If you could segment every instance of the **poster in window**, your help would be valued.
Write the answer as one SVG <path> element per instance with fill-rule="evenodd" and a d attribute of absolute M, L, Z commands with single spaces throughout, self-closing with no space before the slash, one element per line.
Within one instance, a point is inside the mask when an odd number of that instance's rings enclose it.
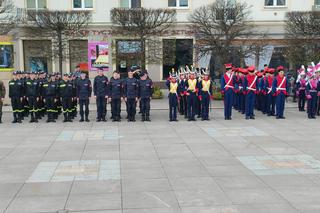
<path fill-rule="evenodd" d="M 3 72 L 7 72 L 12 71 L 14 70 L 14 66 L 13 53 L 14 55 L 13 48 L 13 44 L 12 40 L 8 37 L 1 37 L 0 35 L 0 71 Z"/>
<path fill-rule="evenodd" d="M 43 57 L 30 57 L 29 60 L 29 66 L 31 70 L 32 71 L 36 72 L 43 71 L 47 73 L 48 71 L 48 65 L 47 58 Z"/>
<path fill-rule="evenodd" d="M 106 42 L 89 42 L 88 45 L 88 66 L 90 71 L 96 71 L 99 69 L 103 69 L 104 71 L 108 71 L 109 69 L 109 44 Z"/>

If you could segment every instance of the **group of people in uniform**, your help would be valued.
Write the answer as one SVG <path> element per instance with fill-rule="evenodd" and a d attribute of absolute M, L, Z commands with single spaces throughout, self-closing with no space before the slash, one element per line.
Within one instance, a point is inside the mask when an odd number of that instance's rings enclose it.
<path fill-rule="evenodd" d="M 107 103 L 111 103 L 111 121 L 121 121 L 121 102 L 125 100 L 128 122 L 135 122 L 137 105 L 139 104 L 142 121 L 150 121 L 150 104 L 153 92 L 153 82 L 149 77 L 147 71 L 143 71 L 139 68 L 130 68 L 126 79 L 121 79 L 119 71 L 114 71 L 110 79 L 104 75 L 103 69 L 98 70 L 92 85 L 87 72 L 64 74 L 56 73 L 48 75 L 44 72 L 34 72 L 26 73 L 18 71 L 13 73 L 13 78 L 9 83 L 9 96 L 11 100 L 13 115 L 13 123 L 21 123 L 24 118 L 30 116 L 30 122 L 37 122 L 47 114 L 47 122 L 55 122 L 59 115 L 63 114 L 64 122 L 72 122 L 78 113 L 77 106 L 79 105 L 80 122 L 89 122 L 89 104 L 92 92 L 96 100 L 97 112 L 97 122 L 107 121 Z M 289 95 L 289 83 L 283 67 L 269 68 L 266 64 L 263 70 L 259 71 L 253 66 L 238 68 L 225 63 L 225 72 L 221 78 L 221 91 L 224 101 L 224 120 L 232 120 L 232 108 L 243 114 L 246 119 L 255 119 L 255 109 L 269 116 L 274 116 L 278 119 L 285 119 L 284 112 L 286 99 Z M 169 122 L 178 121 L 177 113 L 183 116 L 189 121 L 195 121 L 197 117 L 204 121 L 210 120 L 211 104 L 216 87 L 215 82 L 211 80 L 209 69 L 201 69 L 185 66 L 176 71 L 172 69 L 166 82 L 169 92 L 168 96 L 169 104 Z M 320 64 L 313 64 L 306 69 L 303 65 L 298 71 L 298 76 L 296 82 L 296 92 L 299 99 L 298 104 L 299 111 L 305 111 L 305 104 L 307 99 L 307 110 L 308 118 L 313 119 L 320 113 Z M 0 124 L 2 120 L 2 107 L 6 91 L 4 84 L 0 80 Z"/>
<path fill-rule="evenodd" d="M 306 111 L 309 119 L 315 119 L 316 115 L 320 116 L 320 62 L 316 65 L 312 62 L 310 66 L 309 67 L 308 65 L 307 70 L 303 64 L 300 69 L 296 72 L 298 72 L 298 76 L 296 82 L 296 95 L 298 98 L 298 107 L 299 111 L 303 112 Z M 306 102 L 307 99 L 307 110 L 305 110 Z"/>
<path fill-rule="evenodd" d="M 63 122 L 72 122 L 78 113 L 77 106 L 79 105 L 80 122 L 90 122 L 89 117 L 89 104 L 92 93 L 92 91 L 96 100 L 97 110 L 97 122 L 106 121 L 107 109 L 107 102 L 111 103 L 111 119 L 114 121 L 120 121 L 121 105 L 122 98 L 125 100 L 127 108 L 127 118 L 130 123 L 135 121 L 137 101 L 140 103 L 140 110 L 142 117 L 142 121 L 151 121 L 150 116 L 150 103 L 153 91 L 153 82 L 148 76 L 147 71 L 142 71 L 139 69 L 130 69 L 128 72 L 128 78 L 124 79 L 120 79 L 120 74 L 117 70 L 113 72 L 113 76 L 109 79 L 104 75 L 103 70 L 98 70 L 98 74 L 94 79 L 93 86 L 87 72 L 63 74 L 57 73 L 48 75 L 43 72 L 23 72 L 19 71 L 13 72 L 13 79 L 9 81 L 9 97 L 11 101 L 13 115 L 13 119 L 12 123 L 21 123 L 24 118 L 30 116 L 30 123 L 36 123 L 46 115 L 47 119 L 46 122 L 55 122 L 59 115 L 63 114 L 64 118 Z M 0 102 L 2 105 L 5 93 L 0 92 Z"/>

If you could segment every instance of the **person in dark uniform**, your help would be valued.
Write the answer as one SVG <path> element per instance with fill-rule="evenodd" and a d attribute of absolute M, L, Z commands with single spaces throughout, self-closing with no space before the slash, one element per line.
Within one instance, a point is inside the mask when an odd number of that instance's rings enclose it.
<path fill-rule="evenodd" d="M 64 73 L 63 78 L 59 83 L 59 96 L 61 100 L 62 104 L 63 110 L 64 119 L 63 122 L 72 122 L 72 116 L 71 118 L 72 108 L 73 90 L 73 82 L 69 80 L 69 74 L 65 74 Z"/>
<path fill-rule="evenodd" d="M 266 108 L 267 116 L 275 116 L 275 101 L 276 99 L 274 94 L 272 90 L 272 86 L 274 78 L 275 69 L 273 68 L 268 68 L 266 71 L 265 91 L 266 93 Z"/>
<path fill-rule="evenodd" d="M 285 119 L 284 115 L 285 105 L 285 100 L 288 95 L 289 89 L 289 84 L 287 78 L 284 74 L 284 68 L 283 66 L 279 66 L 277 69 L 278 73 L 278 76 L 274 78 L 272 89 L 272 90 L 276 97 L 276 119 Z"/>
<path fill-rule="evenodd" d="M 246 99 L 245 108 L 246 108 L 245 112 L 245 117 L 247 120 L 250 119 L 255 119 L 254 110 L 256 96 L 258 84 L 258 77 L 255 72 L 255 68 L 254 66 L 250 66 L 248 69 L 249 73 L 244 79 L 244 87 L 246 94 Z"/>
<path fill-rule="evenodd" d="M 224 114 L 225 120 L 231 120 L 232 118 L 232 107 L 234 95 L 235 89 L 236 91 L 235 85 L 236 87 L 236 80 L 233 72 L 232 71 L 232 64 L 225 64 L 226 69 L 226 73 L 221 77 L 221 92 L 224 96 Z"/>
<path fill-rule="evenodd" d="M 108 96 L 107 97 L 108 89 L 108 78 L 103 74 L 103 70 L 99 68 L 98 73 L 98 77 L 97 75 L 94 79 L 94 85 L 93 90 L 96 101 L 97 109 L 97 122 L 103 121 L 105 122 L 106 121 L 106 117 L 107 111 L 106 104 Z"/>
<path fill-rule="evenodd" d="M 89 113 L 89 100 L 91 96 L 92 91 L 92 87 L 90 79 L 86 77 L 86 72 L 82 72 L 77 84 L 77 97 L 79 102 L 80 108 L 80 115 L 81 117 L 79 121 L 81 122 L 86 121 L 86 122 L 90 122 L 89 117 L 88 119 Z M 85 106 L 85 111 L 84 109 Z M 85 115 L 85 120 L 84 118 Z"/>
<path fill-rule="evenodd" d="M 150 116 L 150 104 L 152 96 L 153 87 L 153 83 L 151 79 L 147 77 L 149 76 L 148 75 L 146 71 L 143 71 L 140 76 L 140 79 L 138 83 L 139 87 L 138 94 L 138 96 L 141 102 L 141 109 L 142 117 L 142 121 L 151 121 Z"/>
<path fill-rule="evenodd" d="M 38 80 L 35 79 L 36 74 L 35 72 L 31 72 L 30 74 L 30 78 L 26 80 L 25 90 L 25 94 L 27 101 L 29 105 L 29 112 L 31 116 L 30 124 L 34 122 L 36 123 L 38 122 L 37 118 L 38 112 L 37 100 L 38 101 L 40 95 L 39 90 L 39 84 Z"/>
<path fill-rule="evenodd" d="M 306 75 L 304 67 L 297 71 L 299 72 L 298 78 L 296 82 L 296 95 L 298 98 L 298 105 L 299 111 L 305 111 L 305 107 L 306 93 L 306 83 L 307 85 Z"/>
<path fill-rule="evenodd" d="M 28 72 L 20 71 L 18 71 L 18 79 L 22 84 L 22 92 L 23 90 L 21 105 L 22 109 L 21 110 L 21 116 L 22 114 L 21 120 L 22 120 L 29 115 L 29 105 L 25 96 L 25 92 L 26 80 L 29 75 Z"/>
<path fill-rule="evenodd" d="M 170 77 L 166 82 L 166 86 L 168 87 L 169 91 L 168 97 L 169 99 L 169 120 L 170 122 L 174 121 L 178 121 L 177 118 L 177 109 L 179 100 L 179 96 L 178 95 L 180 91 L 179 90 L 179 85 L 177 81 L 178 76 L 174 73 L 173 72 L 170 76 Z"/>
<path fill-rule="evenodd" d="M 210 101 L 213 99 L 212 93 L 213 95 L 213 84 L 212 80 L 209 79 L 209 75 L 210 75 L 209 71 L 207 71 L 203 70 L 203 80 L 200 81 L 198 86 L 199 90 L 199 98 L 201 101 L 202 111 L 201 109 L 202 115 L 202 121 L 207 120 L 209 120 Z"/>
<path fill-rule="evenodd" d="M 22 111 L 23 88 L 23 84 L 18 78 L 18 72 L 13 72 L 13 79 L 9 81 L 9 98 L 11 99 L 11 103 L 12 107 L 14 120 L 13 119 L 12 123 L 21 123 L 23 109 Z"/>
<path fill-rule="evenodd" d="M 187 108 L 188 116 L 188 121 L 195 121 L 196 108 L 197 94 L 198 90 L 197 85 L 198 87 L 198 81 L 195 77 L 195 73 L 194 71 L 190 71 L 189 74 L 189 78 L 187 82 L 186 83 L 187 93 L 186 91 L 187 99 L 187 104 L 188 110 Z"/>
<path fill-rule="evenodd" d="M 58 118 L 58 114 L 59 116 L 62 112 L 62 101 L 60 97 L 58 97 L 57 100 L 56 104 L 57 110 L 58 111 L 55 115 L 56 120 Z M 62 79 L 61 76 L 60 72 L 57 72 L 55 73 L 56 81 L 58 85 L 61 84 Z"/>
<path fill-rule="evenodd" d="M 49 77 L 48 81 L 46 81 L 43 85 L 43 92 L 42 96 L 43 96 L 45 101 L 47 114 L 47 123 L 52 122 L 56 122 L 55 119 L 55 115 L 57 112 L 56 104 L 58 97 L 58 84 L 56 81 L 55 75 L 54 74 L 50 74 Z"/>
<path fill-rule="evenodd" d="M 187 78 L 185 73 L 184 70 L 180 70 L 180 78 L 178 82 L 179 90 L 179 97 L 180 101 L 179 106 L 180 104 L 179 109 L 180 115 L 184 115 L 186 119 L 187 117 L 187 106 L 186 87 Z"/>
<path fill-rule="evenodd" d="M 306 86 L 306 95 L 308 102 L 308 107 L 307 112 L 309 120 L 310 119 L 314 119 L 316 118 L 317 106 L 318 95 L 320 90 L 320 85 L 319 81 L 316 77 L 315 73 L 315 69 L 312 69 L 314 70 L 308 72 L 308 82 Z"/>
<path fill-rule="evenodd" d="M 77 118 L 77 104 L 78 106 L 77 97 L 77 83 L 79 79 L 79 77 L 78 79 L 75 73 L 73 73 L 71 74 L 72 78 L 71 76 L 71 81 L 73 85 L 72 100 L 72 108 L 71 113 L 70 115 L 73 120 L 76 116 Z"/>
<path fill-rule="evenodd" d="M 111 78 L 109 83 L 108 86 L 108 93 L 109 101 L 111 101 L 111 111 L 113 122 L 117 121 L 119 122 L 121 121 L 120 117 L 121 103 L 121 99 L 123 96 L 122 80 L 120 78 L 120 74 L 118 71 L 114 71 L 113 74 L 113 78 Z"/>
<path fill-rule="evenodd" d="M 42 119 L 40 118 L 44 117 L 45 113 L 45 108 L 44 97 L 42 96 L 43 92 L 43 84 L 45 83 L 46 73 L 42 71 L 41 72 L 40 70 L 38 79 L 39 89 L 39 97 L 37 102 L 38 110 L 38 114 L 37 119 Z"/>
<path fill-rule="evenodd" d="M 3 81 L 0 80 L 0 123 L 2 123 L 2 109 L 4 101 L 4 100 L 6 93 L 6 89 L 4 85 Z"/>
<path fill-rule="evenodd" d="M 129 69 L 128 72 L 128 77 L 123 83 L 124 90 L 124 94 L 127 110 L 128 118 L 128 122 L 135 122 L 136 109 L 136 105 L 138 100 L 138 81 L 135 77 L 134 79 L 134 73 L 133 69 Z"/>

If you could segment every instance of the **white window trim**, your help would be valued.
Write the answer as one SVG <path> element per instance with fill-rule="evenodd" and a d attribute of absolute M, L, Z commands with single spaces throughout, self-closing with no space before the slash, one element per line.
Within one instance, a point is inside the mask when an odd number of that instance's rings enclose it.
<path fill-rule="evenodd" d="M 288 7 L 287 4 L 288 0 L 285 0 L 285 5 L 277 5 L 277 0 L 273 0 L 273 5 L 265 5 L 265 4 L 264 2 L 264 7 L 267 8 L 287 8 Z"/>
<path fill-rule="evenodd" d="M 75 10 L 90 10 L 88 11 L 94 10 L 94 6 L 95 4 L 94 0 L 92 0 L 92 3 L 93 7 L 91 8 L 85 8 L 85 0 L 81 0 L 81 8 L 75 8 L 74 5 L 74 0 L 72 0 L 72 9 Z"/>
<path fill-rule="evenodd" d="M 27 1 L 27 0 L 26 1 L 26 8 L 30 10 L 35 10 L 33 9 L 38 10 L 42 10 L 48 8 L 48 1 L 46 0 L 46 8 L 39 8 L 38 5 L 39 4 L 38 1 L 40 0 L 35 0 L 35 8 L 28 8 Z"/>
<path fill-rule="evenodd" d="M 180 6 L 180 0 L 174 0 L 176 1 L 176 5 L 178 6 L 173 7 L 175 6 L 169 6 L 168 4 L 168 8 L 177 9 L 189 9 L 190 7 L 190 0 L 188 0 L 188 6 L 187 7 L 185 6 Z"/>

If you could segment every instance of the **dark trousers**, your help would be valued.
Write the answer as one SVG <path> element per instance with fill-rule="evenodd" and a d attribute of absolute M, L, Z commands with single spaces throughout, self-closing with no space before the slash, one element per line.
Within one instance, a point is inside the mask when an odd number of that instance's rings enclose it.
<path fill-rule="evenodd" d="M 301 90 L 300 92 L 299 90 L 299 95 L 298 106 L 300 111 L 304 110 L 305 106 L 305 101 L 306 97 L 305 90 Z"/>
<path fill-rule="evenodd" d="M 106 100 L 105 96 L 97 96 L 96 100 L 97 110 L 97 119 L 105 119 L 107 111 L 106 106 Z"/>
<path fill-rule="evenodd" d="M 284 117 L 285 100 L 286 98 L 284 94 L 283 93 L 279 93 L 276 97 L 276 116 L 282 118 L 280 117 Z"/>
<path fill-rule="evenodd" d="M 248 91 L 247 95 L 246 96 L 246 117 L 250 117 L 254 116 L 254 110 L 256 95 L 254 91 Z"/>
<path fill-rule="evenodd" d="M 181 115 L 183 115 L 187 116 L 187 99 L 186 95 L 180 95 L 179 111 Z"/>
<path fill-rule="evenodd" d="M 136 114 L 136 99 L 134 98 L 127 98 L 126 106 L 127 108 L 128 119 L 134 119 Z"/>
<path fill-rule="evenodd" d="M 62 97 L 62 103 L 63 113 L 65 117 L 65 118 L 69 118 L 71 116 L 72 108 L 72 98 L 70 97 Z"/>
<path fill-rule="evenodd" d="M 32 120 L 36 117 L 34 116 L 38 117 L 38 109 L 36 97 L 31 96 L 29 97 L 28 98 L 29 110 L 31 117 Z"/>
<path fill-rule="evenodd" d="M 79 99 L 80 113 L 81 119 L 85 118 L 84 117 L 84 114 L 86 118 L 88 118 L 89 112 L 89 99 Z"/>
<path fill-rule="evenodd" d="M 22 107 L 21 98 L 19 97 L 13 97 L 11 98 L 11 102 L 13 113 L 14 119 L 22 118 L 21 117 L 22 115 L 21 114 L 23 111 Z"/>
<path fill-rule="evenodd" d="M 149 117 L 150 115 L 150 98 L 141 98 L 141 110 L 142 116 L 146 116 Z"/>
<path fill-rule="evenodd" d="M 176 94 L 174 94 L 170 93 L 169 96 L 169 119 L 172 120 L 176 120 L 177 118 L 177 114 L 178 98 Z"/>
<path fill-rule="evenodd" d="M 243 113 L 244 115 L 245 111 L 245 95 L 242 93 L 240 93 L 239 96 L 239 112 Z"/>
<path fill-rule="evenodd" d="M 274 96 L 270 93 L 266 95 L 268 96 L 266 98 L 267 102 L 267 110 L 266 110 L 268 115 L 270 116 L 271 115 L 275 115 L 275 103 L 276 97 Z"/>
<path fill-rule="evenodd" d="M 202 108 L 202 119 L 209 119 L 209 114 L 210 96 L 208 92 L 204 92 L 203 94 L 202 92 L 202 102 L 201 100 L 202 104 L 201 102 Z"/>
<path fill-rule="evenodd" d="M 196 115 L 197 113 L 198 117 L 201 117 L 202 113 L 201 114 L 202 108 L 202 101 L 200 101 L 200 100 L 197 96 L 196 101 Z"/>
<path fill-rule="evenodd" d="M 111 108 L 112 118 L 115 119 L 120 119 L 121 105 L 121 99 L 119 98 L 112 98 L 111 103 Z"/>
<path fill-rule="evenodd" d="M 232 108 L 234 93 L 234 91 L 230 89 L 226 90 L 226 91 L 224 95 L 224 114 L 225 118 L 230 119 L 232 115 Z"/>
<path fill-rule="evenodd" d="M 47 111 L 48 120 L 54 120 L 55 116 L 55 115 L 57 112 L 56 104 L 55 102 L 55 98 L 53 97 L 46 97 L 45 99 Z"/>
<path fill-rule="evenodd" d="M 317 96 L 317 92 L 310 92 L 311 97 L 312 98 L 308 100 L 308 117 L 315 117 L 317 110 L 317 101 L 318 97 Z"/>
<path fill-rule="evenodd" d="M 233 105 L 234 109 L 239 110 L 240 106 L 239 101 L 240 103 L 239 99 L 240 101 L 240 94 L 239 93 L 235 93 L 234 96 Z"/>
<path fill-rule="evenodd" d="M 194 119 L 195 117 L 196 111 L 196 107 L 197 97 L 195 92 L 190 92 L 190 95 L 187 96 L 187 108 L 188 118 L 190 119 Z"/>
<path fill-rule="evenodd" d="M 43 116 L 45 111 L 45 104 L 43 98 L 44 97 L 39 97 L 37 104 L 39 116 Z"/>

